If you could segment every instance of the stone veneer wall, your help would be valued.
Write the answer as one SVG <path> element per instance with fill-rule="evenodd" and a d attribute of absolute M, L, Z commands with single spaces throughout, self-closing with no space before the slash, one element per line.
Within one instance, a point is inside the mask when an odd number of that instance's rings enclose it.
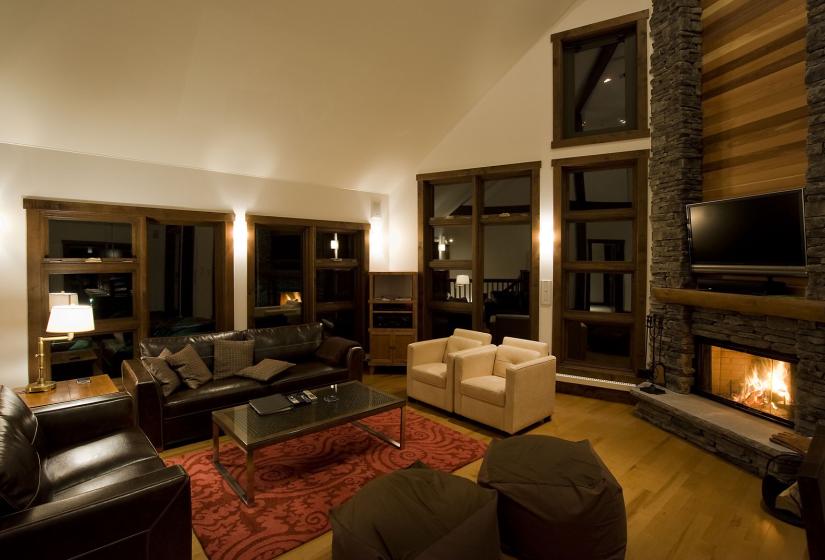
<path fill-rule="evenodd" d="M 685 205 L 702 199 L 701 39 L 701 0 L 654 0 L 650 23 L 653 46 L 651 61 L 652 85 L 651 106 L 652 150 L 650 165 L 652 247 L 651 282 L 652 287 L 675 288 L 689 287 L 693 280 L 690 270 Z M 665 317 L 661 357 L 666 370 L 667 386 L 677 392 L 688 393 L 694 382 L 694 336 L 701 336 L 794 355 L 799 359 L 795 375 L 797 406 L 796 430 L 810 435 L 818 422 L 825 420 L 825 323 L 811 322 L 665 304 L 652 299 L 651 311 Z M 810 112 L 807 145 L 806 226 L 808 266 L 807 298 L 825 300 L 825 0 L 808 0 L 807 60 L 806 79 Z"/>

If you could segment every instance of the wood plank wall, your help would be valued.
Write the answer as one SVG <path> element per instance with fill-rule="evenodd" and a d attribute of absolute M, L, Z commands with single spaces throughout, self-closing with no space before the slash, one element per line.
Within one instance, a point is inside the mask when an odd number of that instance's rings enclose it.
<path fill-rule="evenodd" d="M 705 201 L 804 187 L 807 162 L 805 143 L 807 128 L 807 108 L 804 78 L 805 60 L 806 0 L 702 0 L 703 46 L 702 90 L 703 96 L 704 137 L 703 188 Z"/>

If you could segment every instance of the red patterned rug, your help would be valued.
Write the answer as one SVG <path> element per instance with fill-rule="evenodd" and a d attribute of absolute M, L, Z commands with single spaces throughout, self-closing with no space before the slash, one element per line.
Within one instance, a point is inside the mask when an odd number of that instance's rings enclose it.
<path fill-rule="evenodd" d="M 484 443 L 429 420 L 408 410 L 406 420 L 406 441 L 403 451 L 390 446 L 351 425 L 345 425 L 271 446 L 256 452 L 255 506 L 245 506 L 218 473 L 211 462 L 211 449 L 168 458 L 166 464 L 181 464 L 191 476 L 193 520 L 193 528 L 210 560 L 235 559 L 270 559 L 329 531 L 328 511 L 351 497 L 366 483 L 380 474 L 402 469 L 419 460 L 433 468 L 449 472 L 482 457 L 486 449 Z M 221 461 L 245 487 L 244 456 L 234 444 L 228 442 L 221 445 Z M 398 429 L 398 411 L 391 411 L 363 420 L 369 425 L 397 439 Z"/>

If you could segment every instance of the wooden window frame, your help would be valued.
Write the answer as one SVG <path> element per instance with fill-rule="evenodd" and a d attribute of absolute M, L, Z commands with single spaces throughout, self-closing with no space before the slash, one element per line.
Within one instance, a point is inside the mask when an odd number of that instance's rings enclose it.
<path fill-rule="evenodd" d="M 645 325 L 647 294 L 647 233 L 648 225 L 647 188 L 648 150 L 641 150 L 553 160 L 554 188 L 554 253 L 553 274 L 554 278 L 553 329 L 553 352 L 558 361 L 558 370 L 564 373 L 621 381 L 638 382 L 638 369 L 645 367 L 646 352 L 645 343 Z M 631 326 L 630 369 L 593 365 L 568 358 L 564 326 L 566 319 L 592 320 L 597 323 L 625 324 Z M 567 258 L 567 245 L 566 228 L 571 212 L 573 220 L 633 220 L 633 246 L 632 261 L 578 262 Z M 633 167 L 634 198 L 631 209 L 567 210 L 567 178 L 571 172 L 625 167 Z M 612 272 L 632 274 L 631 313 L 600 313 L 567 309 L 566 298 L 569 272 Z"/>
<path fill-rule="evenodd" d="M 217 233 L 223 230 L 224 236 L 215 235 L 215 264 L 214 307 L 216 330 L 232 330 L 234 321 L 234 271 L 232 234 L 234 217 L 232 213 L 197 211 L 83 202 L 74 202 L 24 197 L 23 206 L 26 211 L 27 229 L 27 299 L 28 315 L 29 381 L 35 381 L 39 375 L 36 355 L 38 337 L 44 334 L 48 319 L 48 275 L 56 273 L 75 273 L 94 274 L 110 272 L 133 273 L 133 318 L 96 320 L 95 329 L 88 336 L 118 332 L 132 332 L 136 350 L 142 339 L 149 337 L 148 283 L 147 236 L 147 222 L 151 220 L 160 223 L 186 225 L 214 225 Z M 45 257 L 48 253 L 48 221 L 54 219 L 76 221 L 93 221 L 129 223 L 132 227 L 132 244 L 133 256 L 94 262 L 71 258 L 63 259 Z"/>
<path fill-rule="evenodd" d="M 352 309 L 355 315 L 356 340 L 366 346 L 366 298 L 368 286 L 369 258 L 369 223 L 301 219 L 249 214 L 246 218 L 248 235 L 247 242 L 247 319 L 249 328 L 253 328 L 256 303 L 256 260 L 255 229 L 258 225 L 271 228 L 301 232 L 304 240 L 302 257 L 303 261 L 304 289 L 302 296 L 302 314 L 304 322 L 315 321 L 320 313 Z M 316 274 L 319 269 L 357 269 L 355 292 L 356 296 L 353 302 L 316 302 Z M 352 259 L 341 259 L 337 261 L 325 258 L 318 258 L 316 254 L 316 238 L 319 231 L 361 234 L 361 240 L 356 245 L 356 257 Z"/>
<path fill-rule="evenodd" d="M 489 224 L 531 224 L 531 243 L 529 296 L 530 334 L 533 339 L 538 340 L 539 320 L 539 282 L 540 262 L 539 257 L 540 161 L 529 162 L 420 174 L 416 176 L 418 184 L 418 264 L 419 340 L 432 339 L 432 311 L 471 315 L 472 329 L 483 331 L 483 295 L 484 283 L 475 280 L 484 278 L 483 247 L 483 226 Z M 530 215 L 483 215 L 483 180 L 512 178 L 529 177 L 531 181 L 530 206 Z M 463 182 L 473 182 L 473 216 L 449 218 L 433 218 L 433 185 Z M 432 229 L 433 225 L 469 225 L 471 229 L 471 260 L 434 260 L 432 254 L 433 240 Z M 432 302 L 432 281 L 430 270 L 441 269 L 472 270 L 472 302 Z"/>
<path fill-rule="evenodd" d="M 648 112 L 648 102 L 647 21 L 650 13 L 646 10 L 554 34 L 551 37 L 553 52 L 553 139 L 550 147 L 557 148 L 649 137 Z M 635 87 L 630 91 L 635 92 L 635 109 L 636 127 L 602 132 L 584 133 L 567 136 L 565 132 L 565 93 L 567 89 L 565 83 L 566 68 L 564 50 L 566 44 L 597 40 L 601 37 L 609 36 L 635 25 L 636 42 L 635 47 Z"/>

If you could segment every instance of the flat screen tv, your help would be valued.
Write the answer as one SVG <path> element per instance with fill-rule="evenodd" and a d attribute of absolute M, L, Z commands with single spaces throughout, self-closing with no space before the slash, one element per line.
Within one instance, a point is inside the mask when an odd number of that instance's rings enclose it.
<path fill-rule="evenodd" d="M 687 215 L 692 269 L 696 272 L 721 273 L 748 273 L 774 275 L 804 275 L 806 268 L 806 251 L 804 225 L 803 189 L 687 205 Z"/>

